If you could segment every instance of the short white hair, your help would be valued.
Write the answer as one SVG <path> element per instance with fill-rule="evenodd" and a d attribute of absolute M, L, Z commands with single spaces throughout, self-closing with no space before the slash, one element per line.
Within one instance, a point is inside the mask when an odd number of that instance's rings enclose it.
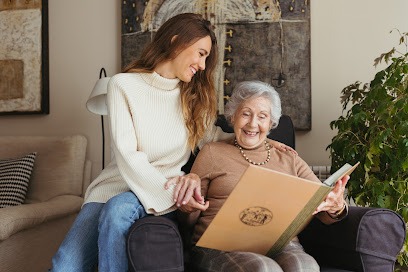
<path fill-rule="evenodd" d="M 278 93 L 271 85 L 261 81 L 244 81 L 239 83 L 234 87 L 232 95 L 227 103 L 225 107 L 224 114 L 228 122 L 231 123 L 232 118 L 240 106 L 243 102 L 251 99 L 261 97 L 265 98 L 269 100 L 271 105 L 271 110 L 270 115 L 272 123 L 272 128 L 276 128 L 278 126 L 280 117 L 282 113 L 280 97 Z"/>

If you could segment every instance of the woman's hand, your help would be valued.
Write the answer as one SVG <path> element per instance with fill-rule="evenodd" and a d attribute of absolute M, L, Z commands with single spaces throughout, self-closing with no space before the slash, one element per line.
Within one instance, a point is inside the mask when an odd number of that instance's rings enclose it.
<path fill-rule="evenodd" d="M 204 205 L 205 203 L 204 199 L 201 194 L 201 181 L 198 175 L 192 173 L 186 174 L 188 175 L 174 177 L 168 180 L 165 185 L 166 191 L 170 186 L 175 185 L 174 192 L 174 201 L 176 202 L 176 206 L 180 208 L 182 205 L 186 205 L 190 200 L 193 197 L 198 204 Z"/>
<path fill-rule="evenodd" d="M 338 216 L 339 212 L 340 212 L 345 209 L 344 208 L 346 204 L 345 202 L 344 195 L 346 185 L 350 177 L 347 175 L 341 179 L 336 182 L 336 184 L 330 192 L 326 197 L 324 201 L 318 206 L 313 214 L 316 214 L 320 212 L 325 211 L 329 213 L 330 216 L 334 218 Z"/>
<path fill-rule="evenodd" d="M 295 154 L 295 155 L 299 155 L 298 154 L 293 148 L 282 143 L 274 140 L 271 140 L 271 144 L 277 149 L 281 151 L 289 151 Z"/>
<path fill-rule="evenodd" d="M 185 213 L 191 213 L 197 211 L 206 211 L 209 206 L 209 201 L 205 201 L 204 205 L 198 202 L 193 198 L 190 198 L 189 202 L 184 205 L 182 205 L 179 207 L 178 208 L 179 210 Z"/>

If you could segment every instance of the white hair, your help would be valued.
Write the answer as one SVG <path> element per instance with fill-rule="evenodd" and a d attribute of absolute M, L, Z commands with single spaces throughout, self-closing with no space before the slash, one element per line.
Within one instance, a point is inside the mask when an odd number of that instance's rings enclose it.
<path fill-rule="evenodd" d="M 234 88 L 232 95 L 226 105 L 225 108 L 224 114 L 228 122 L 230 122 L 235 113 L 243 102 L 251 99 L 261 97 L 265 98 L 269 100 L 271 105 L 271 110 L 270 115 L 272 123 L 272 128 L 276 128 L 279 123 L 280 118 L 282 113 L 281 105 L 281 101 L 278 93 L 271 85 L 261 81 L 244 81 L 237 84 Z"/>

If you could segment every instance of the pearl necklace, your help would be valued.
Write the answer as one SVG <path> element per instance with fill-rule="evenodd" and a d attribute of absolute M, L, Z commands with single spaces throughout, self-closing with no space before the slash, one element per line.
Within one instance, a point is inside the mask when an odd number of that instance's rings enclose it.
<path fill-rule="evenodd" d="M 259 163 L 255 162 L 248 158 L 246 154 L 245 154 L 243 149 L 237 142 L 237 140 L 234 141 L 235 146 L 239 149 L 241 154 L 244 158 L 245 160 L 254 165 L 263 165 L 270 161 L 270 147 L 266 140 L 264 141 L 265 147 L 265 148 L 267 151 L 267 157 L 265 161 Z"/>

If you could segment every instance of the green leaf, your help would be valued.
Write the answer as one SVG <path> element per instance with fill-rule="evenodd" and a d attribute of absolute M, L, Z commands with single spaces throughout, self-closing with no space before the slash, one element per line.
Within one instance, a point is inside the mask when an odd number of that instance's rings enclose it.
<path fill-rule="evenodd" d="M 330 152 L 332 171 L 336 170 L 346 162 L 360 162 L 362 166 L 355 170 L 348 184 L 348 196 L 353 198 L 357 205 L 380 207 L 391 209 L 399 213 L 408 224 L 408 52 L 397 51 L 394 46 L 390 51 L 381 54 L 374 61 L 374 66 L 386 61 L 388 66 L 375 74 L 369 84 L 357 81 L 347 86 L 341 91 L 340 100 L 343 110 L 341 115 L 335 120 L 330 123 L 330 128 L 337 132 L 326 149 Z M 408 263 L 408 241 L 406 239 L 402 253 L 398 257 L 398 261 Z M 408 32 L 401 33 L 398 29 L 399 44 L 404 44 L 407 51 Z"/>

